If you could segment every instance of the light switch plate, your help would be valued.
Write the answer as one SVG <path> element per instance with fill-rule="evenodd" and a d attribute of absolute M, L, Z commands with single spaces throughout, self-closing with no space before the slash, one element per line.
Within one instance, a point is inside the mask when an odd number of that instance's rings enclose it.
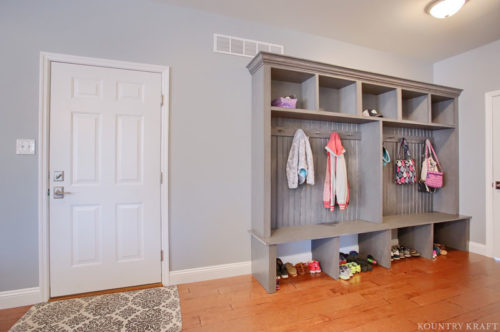
<path fill-rule="evenodd" d="M 34 155 L 35 153 L 35 140 L 33 139 L 17 139 L 16 142 L 16 154 L 25 155 Z"/>

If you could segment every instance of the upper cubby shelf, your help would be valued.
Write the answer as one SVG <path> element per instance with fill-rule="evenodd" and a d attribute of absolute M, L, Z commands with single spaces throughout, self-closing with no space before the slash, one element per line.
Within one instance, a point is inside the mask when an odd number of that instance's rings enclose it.
<path fill-rule="evenodd" d="M 353 115 L 357 115 L 356 90 L 357 92 L 356 81 L 321 75 L 319 77 L 319 108 L 321 111 L 334 112 Z"/>
<path fill-rule="evenodd" d="M 317 109 L 317 100 L 316 96 L 317 86 L 317 75 L 304 72 L 287 70 L 275 68 L 272 68 L 271 73 L 271 100 L 274 100 L 280 97 L 290 96 L 294 96 L 298 99 L 296 107 L 298 108 L 313 109 Z"/>
<path fill-rule="evenodd" d="M 455 116 L 456 112 L 455 98 L 443 96 L 432 94 L 431 97 L 431 108 L 432 122 L 435 123 L 444 124 L 453 126 L 456 125 L 456 120 Z"/>
<path fill-rule="evenodd" d="M 368 109 L 375 109 L 386 118 L 394 119 L 398 119 L 398 94 L 396 88 L 366 83 L 362 83 L 362 106 L 363 110 Z"/>
<path fill-rule="evenodd" d="M 427 123 L 429 122 L 429 94 L 425 92 L 420 92 L 403 89 L 402 92 L 402 119 L 405 120 Z"/>

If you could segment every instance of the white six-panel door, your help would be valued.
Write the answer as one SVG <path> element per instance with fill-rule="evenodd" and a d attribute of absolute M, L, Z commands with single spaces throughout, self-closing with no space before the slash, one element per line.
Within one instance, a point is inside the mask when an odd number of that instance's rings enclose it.
<path fill-rule="evenodd" d="M 52 63 L 51 71 L 50 120 L 50 296 L 57 296 L 152 283 L 161 282 L 161 251 L 160 192 L 161 170 L 160 160 L 161 118 L 161 74 L 128 70 L 62 63 Z M 64 191 L 64 197 L 58 198 L 56 194 Z"/>

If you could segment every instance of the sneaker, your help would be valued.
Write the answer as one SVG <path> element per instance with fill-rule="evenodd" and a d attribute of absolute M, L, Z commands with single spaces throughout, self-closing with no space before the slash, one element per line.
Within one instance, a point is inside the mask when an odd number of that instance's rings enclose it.
<path fill-rule="evenodd" d="M 315 266 L 315 273 L 321 273 L 322 271 L 320 266 L 319 261 L 313 261 Z"/>
<path fill-rule="evenodd" d="M 278 258 L 276 259 L 277 265 L 277 274 L 278 272 L 278 266 L 280 271 L 279 273 L 280 277 L 284 279 L 288 278 L 288 274 L 287 270 L 285 266 L 280 258 Z"/>
<path fill-rule="evenodd" d="M 310 274 L 312 274 L 316 273 L 316 268 L 314 262 L 315 261 L 310 261 L 307 263 L 309 270 Z"/>
<path fill-rule="evenodd" d="M 398 248 L 400 259 L 402 259 L 406 258 L 404 253 L 405 247 L 401 246 Z"/>
<path fill-rule="evenodd" d="M 349 278 L 353 276 L 354 274 L 351 269 L 347 264 L 345 264 L 340 267 L 340 268 L 344 269 L 348 275 L 349 277 Z"/>
<path fill-rule="evenodd" d="M 370 264 L 377 265 L 377 262 L 372 255 L 368 255 L 367 258 L 367 260 Z M 391 259 L 392 257 L 392 252 L 391 254 Z"/>
<path fill-rule="evenodd" d="M 351 262 L 347 263 L 347 268 L 348 266 L 351 270 L 353 274 L 358 273 L 362 272 L 361 271 L 361 269 L 360 265 L 355 262 Z"/>
<path fill-rule="evenodd" d="M 404 249 L 404 255 L 406 258 L 410 258 L 411 256 L 410 249 L 406 247 Z"/>
<path fill-rule="evenodd" d="M 345 280 L 349 280 L 351 277 L 351 270 L 344 265 L 339 267 L 339 275 L 340 279 Z"/>
<path fill-rule="evenodd" d="M 347 263 L 347 255 L 341 252 L 339 254 L 339 265 L 342 265 Z"/>
<path fill-rule="evenodd" d="M 433 250 L 433 259 L 437 258 L 437 254 L 436 250 Z"/>
<path fill-rule="evenodd" d="M 394 255 L 393 256 L 394 260 L 399 260 L 400 258 L 400 253 L 398 249 L 398 247 L 394 247 L 393 250 Z"/>

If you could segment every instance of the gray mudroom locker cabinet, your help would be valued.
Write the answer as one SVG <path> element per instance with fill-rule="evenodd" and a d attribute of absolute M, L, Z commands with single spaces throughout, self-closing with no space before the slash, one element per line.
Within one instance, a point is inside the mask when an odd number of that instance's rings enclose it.
<path fill-rule="evenodd" d="M 275 54 L 261 52 L 247 65 L 252 77 L 252 155 L 251 254 L 253 275 L 270 294 L 276 291 L 276 252 L 279 244 L 310 239 L 313 258 L 319 260 L 325 273 L 335 279 L 339 277 L 339 236 L 357 233 L 360 255 L 373 254 L 382 266 L 391 268 L 390 251 L 392 238 L 397 236 L 400 243 L 419 250 L 425 258 L 432 258 L 433 242 L 443 243 L 454 249 L 468 250 L 469 230 L 469 217 L 459 215 L 458 128 L 458 100 L 461 90 Z M 419 173 L 425 138 L 431 139 L 442 164 L 445 174 L 445 186 L 433 194 L 419 192 L 416 185 L 395 185 L 393 179 L 393 163 L 384 167 L 382 161 L 382 147 L 387 148 L 392 159 L 396 159 L 398 139 L 406 137 Z M 322 197 L 326 163 L 325 146 L 332 131 L 338 132 L 347 151 L 345 155 L 349 180 L 350 204 L 346 210 L 331 212 L 323 207 Z M 309 137 L 314 157 L 316 185 L 304 185 L 292 190 L 288 189 L 285 168 L 294 132 L 301 127 Z M 298 97 L 297 109 L 292 109 L 270 106 L 273 99 L 292 94 Z M 363 109 L 377 109 L 383 118 L 362 116 Z"/>

